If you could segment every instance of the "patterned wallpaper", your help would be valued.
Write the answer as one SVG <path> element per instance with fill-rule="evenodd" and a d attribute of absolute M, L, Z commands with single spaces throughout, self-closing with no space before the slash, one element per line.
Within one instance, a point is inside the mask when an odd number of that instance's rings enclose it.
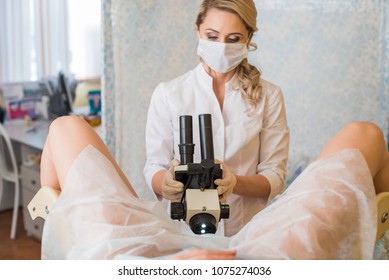
<path fill-rule="evenodd" d="M 374 122 L 387 132 L 389 95 L 388 90 L 389 61 L 388 32 L 388 0 L 334 0 L 330 1 L 314 0 L 264 0 L 255 2 L 259 11 L 258 22 L 259 32 L 254 38 L 259 48 L 250 54 L 249 61 L 261 68 L 264 78 L 278 85 L 283 89 L 291 135 L 290 157 L 288 167 L 290 183 L 296 173 L 314 158 L 329 138 L 343 125 L 354 120 L 368 120 Z M 145 158 L 144 131 L 149 101 L 155 86 L 161 81 L 170 79 L 187 71 L 198 63 L 196 52 L 197 37 L 194 31 L 194 23 L 200 0 L 103 0 L 104 52 L 103 79 L 103 124 L 106 143 L 142 197 L 153 199 L 152 195 L 146 186 L 143 174 Z"/>
<path fill-rule="evenodd" d="M 150 98 L 154 89 L 159 82 L 171 79 L 185 72 L 199 63 L 196 54 L 196 40 L 197 36 L 194 31 L 196 13 L 199 1 L 192 1 L 170 0 L 166 1 L 132 0 L 103 0 L 104 40 L 103 48 L 104 54 L 103 91 L 105 103 L 103 120 L 105 129 L 105 139 L 111 151 L 137 190 L 142 196 L 150 199 L 154 198 L 145 183 L 143 172 L 145 160 L 145 125 Z"/>
<path fill-rule="evenodd" d="M 371 0 L 337 1 L 281 1 L 257 1 L 260 31 L 257 38 L 259 49 L 253 56 L 253 60 L 257 62 L 266 78 L 281 86 L 284 93 L 289 124 L 291 129 L 291 145 L 289 165 L 289 175 L 292 176 L 297 166 L 303 165 L 315 157 L 327 141 L 345 124 L 351 121 L 360 120 L 372 121 L 379 125 L 383 130 L 387 130 L 389 96 L 388 89 L 388 52 L 387 45 L 388 31 L 385 27 L 388 17 L 388 1 Z"/>

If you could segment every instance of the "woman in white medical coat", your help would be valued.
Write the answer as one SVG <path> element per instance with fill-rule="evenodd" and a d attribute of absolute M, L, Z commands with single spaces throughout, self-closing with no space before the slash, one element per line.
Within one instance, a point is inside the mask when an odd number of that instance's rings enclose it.
<path fill-rule="evenodd" d="M 269 201 L 282 191 L 286 174 L 286 165 L 288 156 L 289 134 L 282 92 L 279 87 L 262 79 L 260 71 L 248 63 L 247 56 L 249 49 L 255 49 L 255 45 L 250 41 L 257 30 L 256 23 L 257 13 L 254 2 L 250 0 L 205 0 L 201 4 L 196 24 L 199 41 L 197 53 L 200 58 L 200 63 L 196 68 L 173 80 L 159 84 L 153 93 L 148 114 L 146 133 L 147 160 L 144 171 L 148 184 L 159 197 L 172 201 L 180 201 L 184 188 L 183 184 L 174 180 L 173 167 L 180 157 L 178 144 L 180 139 L 179 120 L 180 115 L 193 115 L 193 141 L 195 145 L 194 162 L 201 162 L 197 115 L 206 113 L 212 115 L 214 158 L 221 161 L 224 173 L 222 179 L 215 180 L 221 201 L 230 205 L 230 217 L 220 224 L 218 233 L 227 236 L 232 236 L 242 228 L 255 214 L 263 209 Z"/>

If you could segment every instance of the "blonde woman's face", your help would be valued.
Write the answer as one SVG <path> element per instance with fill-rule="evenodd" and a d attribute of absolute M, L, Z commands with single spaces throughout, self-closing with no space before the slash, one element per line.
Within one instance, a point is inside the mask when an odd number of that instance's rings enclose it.
<path fill-rule="evenodd" d="M 240 17 L 232 13 L 216 9 L 210 9 L 207 14 L 205 18 L 203 23 L 199 27 L 198 34 L 201 39 L 205 39 L 211 41 L 221 42 L 226 43 L 247 43 L 249 39 L 248 37 L 249 35 L 247 30 L 243 22 Z"/>

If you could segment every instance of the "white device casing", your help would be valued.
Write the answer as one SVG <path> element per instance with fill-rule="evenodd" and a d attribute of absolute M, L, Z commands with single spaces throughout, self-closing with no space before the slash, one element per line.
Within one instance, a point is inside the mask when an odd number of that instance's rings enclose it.
<path fill-rule="evenodd" d="M 27 208 L 29 212 L 32 219 L 34 220 L 38 217 L 40 217 L 46 220 L 47 216 L 51 209 L 51 208 L 57 199 L 60 194 L 60 191 L 53 189 L 54 188 L 44 186 L 40 188 L 28 205 Z"/>
<path fill-rule="evenodd" d="M 215 217 L 216 221 L 216 227 L 220 219 L 220 208 L 219 197 L 216 189 L 203 189 L 205 190 L 197 189 L 187 189 L 185 194 L 186 198 L 186 205 L 187 209 L 186 218 L 186 222 L 188 225 L 190 220 L 195 214 L 207 213 Z"/>

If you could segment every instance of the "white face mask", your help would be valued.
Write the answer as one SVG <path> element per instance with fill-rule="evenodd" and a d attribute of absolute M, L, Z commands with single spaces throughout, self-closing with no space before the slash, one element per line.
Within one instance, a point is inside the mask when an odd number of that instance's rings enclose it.
<path fill-rule="evenodd" d="M 248 55 L 248 49 L 245 43 L 225 43 L 210 41 L 203 39 L 199 39 L 197 53 L 204 61 L 208 66 L 217 72 L 222 73 L 226 73 L 230 71 L 240 64 Z"/>

